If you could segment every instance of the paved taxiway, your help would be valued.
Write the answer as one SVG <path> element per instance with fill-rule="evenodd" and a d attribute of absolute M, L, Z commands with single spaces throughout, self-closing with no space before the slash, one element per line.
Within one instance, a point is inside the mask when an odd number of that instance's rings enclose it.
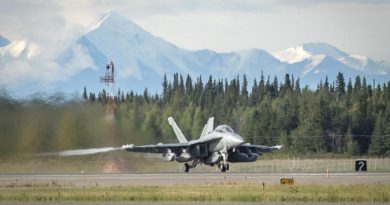
<path fill-rule="evenodd" d="M 376 173 L 330 173 L 328 177 L 326 173 L 167 173 L 145 174 L 44 174 L 20 174 L 16 175 L 10 174 L 4 174 L 0 175 L 0 186 L 5 186 L 16 183 L 17 185 L 54 183 L 63 185 L 86 186 L 100 186 L 151 185 L 155 186 L 183 184 L 195 184 L 218 183 L 241 183 L 245 182 L 252 183 L 279 183 L 281 178 L 294 178 L 295 184 L 361 184 L 384 183 L 390 183 L 390 172 Z"/>

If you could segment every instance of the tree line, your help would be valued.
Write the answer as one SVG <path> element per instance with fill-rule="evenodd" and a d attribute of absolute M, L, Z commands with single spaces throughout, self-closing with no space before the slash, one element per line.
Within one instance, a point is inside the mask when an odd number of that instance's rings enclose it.
<path fill-rule="evenodd" d="M 128 117 L 133 114 L 142 129 L 149 130 L 153 139 L 164 140 L 173 140 L 171 131 L 166 122 L 166 118 L 172 115 L 176 119 L 186 135 L 193 139 L 198 137 L 208 117 L 214 116 L 217 124 L 222 123 L 229 124 L 250 143 L 265 144 L 283 144 L 285 149 L 304 154 L 317 153 L 329 153 L 353 155 L 363 155 L 367 154 L 381 156 L 390 154 L 390 83 L 377 85 L 368 83 L 364 77 L 357 76 L 353 79 L 346 80 L 342 73 L 338 73 L 335 82 L 329 82 L 327 78 L 319 82 L 316 89 L 310 89 L 306 86 L 301 89 L 300 80 L 287 74 L 280 82 L 277 77 L 272 78 L 261 75 L 259 80 L 254 79 L 250 87 L 245 75 L 240 78 L 239 76 L 229 81 L 225 79 L 215 79 L 211 76 L 205 81 L 200 77 L 193 80 L 189 74 L 185 77 L 175 73 L 170 81 L 165 74 L 162 84 L 163 89 L 161 94 L 151 95 L 146 88 L 143 94 L 118 92 L 113 98 L 117 105 L 126 106 Z M 97 94 L 97 99 L 92 92 L 88 96 L 85 88 L 83 96 L 85 100 L 91 103 L 107 103 L 107 93 L 103 92 Z"/>
<path fill-rule="evenodd" d="M 282 81 L 277 78 L 263 75 L 249 83 L 246 76 L 238 76 L 233 79 L 215 79 L 211 76 L 204 80 L 201 76 L 194 79 L 190 75 L 184 76 L 176 73 L 171 77 L 163 76 L 161 93 L 151 94 L 147 89 L 142 93 L 118 91 L 113 97 L 104 90 L 98 93 L 88 93 L 85 87 L 81 99 L 64 100 L 60 93 L 45 98 L 39 97 L 22 102 L 14 100 L 5 92 L 0 93 L 0 154 L 8 154 L 30 152 L 43 152 L 99 146 L 118 145 L 130 143 L 141 144 L 145 143 L 176 142 L 176 138 L 167 121 L 168 116 L 173 116 L 187 138 L 192 139 L 198 138 L 208 118 L 214 116 L 216 124 L 227 124 L 244 137 L 247 142 L 266 145 L 283 144 L 285 152 L 305 155 L 333 153 L 348 156 L 366 155 L 377 156 L 388 156 L 390 152 L 390 81 L 386 84 L 368 83 L 364 77 L 357 76 L 353 79 L 346 80 L 342 73 L 338 74 L 335 82 L 329 82 L 327 78 L 319 82 L 316 88 L 301 87 L 299 78 L 295 79 L 287 73 Z M 113 119 L 108 120 L 111 110 Z"/>

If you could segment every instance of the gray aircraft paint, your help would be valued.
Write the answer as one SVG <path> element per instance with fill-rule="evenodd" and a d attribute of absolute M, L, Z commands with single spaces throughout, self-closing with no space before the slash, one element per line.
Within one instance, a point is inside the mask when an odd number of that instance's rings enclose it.
<path fill-rule="evenodd" d="M 188 172 L 190 168 L 194 168 L 198 164 L 204 164 L 212 166 L 217 164 L 222 172 L 228 171 L 229 167 L 228 162 L 250 162 L 254 161 L 264 152 L 268 152 L 277 149 L 281 149 L 282 145 L 271 146 L 244 144 L 244 140 L 239 134 L 235 133 L 231 127 L 227 125 L 220 125 L 213 129 L 214 123 L 214 117 L 210 117 L 203 129 L 199 139 L 190 141 L 187 140 L 171 116 L 167 119 L 174 131 L 179 143 L 174 143 L 166 144 L 160 143 L 153 145 L 143 145 L 137 146 L 133 144 L 123 145 L 121 149 L 131 152 L 158 153 L 162 154 L 163 160 L 166 161 L 170 161 L 185 162 L 185 171 Z"/>

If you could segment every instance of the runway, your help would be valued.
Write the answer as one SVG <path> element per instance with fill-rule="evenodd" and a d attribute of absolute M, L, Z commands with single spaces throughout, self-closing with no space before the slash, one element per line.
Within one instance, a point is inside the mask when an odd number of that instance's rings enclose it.
<path fill-rule="evenodd" d="M 166 173 L 144 174 L 36 174 L 21 174 L 17 175 L 9 174 L 4 174 L 0 175 L 0 186 L 4 186 L 15 185 L 19 186 L 39 184 L 55 184 L 77 186 L 120 186 L 143 185 L 159 186 L 170 185 L 185 185 L 202 184 L 225 183 L 261 183 L 272 184 L 279 183 L 281 178 L 293 178 L 296 184 L 361 184 L 384 183 L 390 183 L 390 172 L 370 172 L 368 173 L 331 173 L 328 175 L 325 173 Z"/>
<path fill-rule="evenodd" d="M 105 203 L 99 202 L 50 202 L 51 205 L 97 205 L 95 204 L 102 205 L 158 205 L 201 205 L 205 204 L 212 205 L 265 205 L 287 205 L 292 203 L 284 202 L 253 202 L 255 203 L 247 202 L 206 202 L 208 203 L 202 202 L 199 203 L 195 202 L 103 202 Z M 367 205 L 372 205 L 372 203 L 356 202 L 333 202 L 335 203 L 329 202 L 294 202 L 293 205 Z M 5 205 L 19 205 L 21 204 L 26 205 L 47 205 L 49 202 L 21 202 L 23 203 L 17 202 L 0 202 L 0 204 Z M 375 203 L 375 205 L 388 205 L 385 203 Z"/>

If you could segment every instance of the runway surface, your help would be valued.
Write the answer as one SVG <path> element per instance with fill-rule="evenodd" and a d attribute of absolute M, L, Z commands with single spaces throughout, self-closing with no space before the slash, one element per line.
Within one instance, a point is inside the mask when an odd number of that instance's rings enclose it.
<path fill-rule="evenodd" d="M 203 202 L 199 203 L 200 202 L 51 202 L 48 204 L 53 205 L 108 205 L 196 205 L 200 204 L 201 205 L 205 204 L 212 205 L 269 205 L 288 205 L 292 204 L 297 205 L 367 205 L 372 205 L 373 203 L 355 202 L 337 202 L 333 203 L 325 202 L 296 202 L 292 203 L 286 202 L 260 202 L 262 203 L 257 202 L 253 203 L 244 202 L 240 203 L 241 202 L 206 202 L 208 203 Z M 21 205 L 19 204 L 28 205 L 47 205 L 47 202 L 22 202 L 24 203 L 16 202 L 0 202 L 0 204 L 7 205 Z M 374 203 L 375 205 L 388 205 L 385 203 Z"/>
<path fill-rule="evenodd" d="M 103 186 L 150 185 L 154 186 L 173 185 L 181 185 L 223 183 L 264 183 L 279 183 L 281 178 L 293 178 L 296 184 L 361 184 L 384 183 L 390 183 L 390 172 L 374 173 L 368 173 L 331 173 L 328 175 L 325 173 L 167 173 L 145 174 L 44 174 L 46 175 L 39 174 L 35 175 L 31 174 L 18 174 L 20 175 L 4 174 L 0 175 L 0 186 L 7 186 L 13 184 L 21 186 L 35 184 L 54 184 L 80 186 Z"/>

